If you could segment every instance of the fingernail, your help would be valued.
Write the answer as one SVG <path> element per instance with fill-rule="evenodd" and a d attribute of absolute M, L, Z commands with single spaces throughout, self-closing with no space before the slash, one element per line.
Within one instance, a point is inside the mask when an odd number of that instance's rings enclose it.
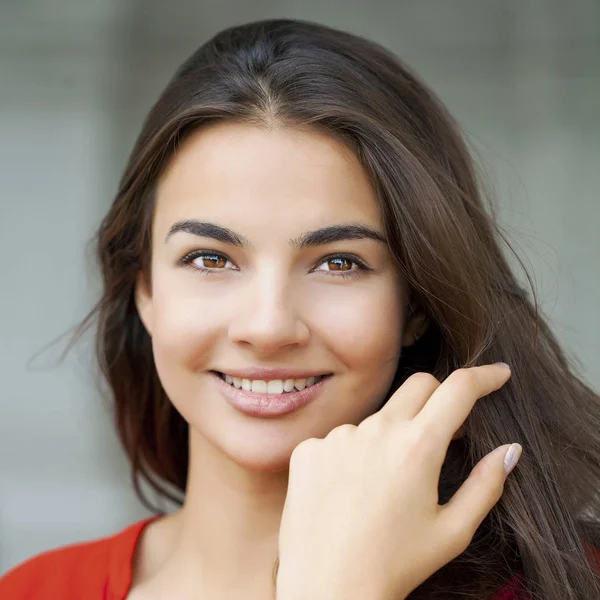
<path fill-rule="evenodd" d="M 510 370 L 510 366 L 507 364 L 503 362 L 497 362 L 493 364 Z"/>
<path fill-rule="evenodd" d="M 513 443 L 509 448 L 505 456 L 504 461 L 504 466 L 506 474 L 507 475 L 512 471 L 518 462 L 522 453 L 522 446 L 517 443 Z"/>

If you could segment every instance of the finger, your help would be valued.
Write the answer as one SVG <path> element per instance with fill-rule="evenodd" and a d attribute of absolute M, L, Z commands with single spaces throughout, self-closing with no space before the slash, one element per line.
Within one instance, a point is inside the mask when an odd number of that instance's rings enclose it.
<path fill-rule="evenodd" d="M 510 369 L 496 365 L 485 365 L 463 369 L 459 369 L 451 373 L 433 393 L 414 420 L 424 428 L 434 437 L 447 447 L 453 436 L 463 424 L 468 416 L 477 400 L 497 390 L 504 385 L 511 375 Z"/>
<path fill-rule="evenodd" d="M 491 452 L 478 462 L 467 479 L 452 497 L 449 502 L 440 508 L 440 517 L 443 529 L 448 532 L 455 542 L 466 549 L 484 519 L 502 496 L 507 475 L 504 464 L 504 459 L 507 451 L 511 444 L 505 444 Z"/>
<path fill-rule="evenodd" d="M 412 419 L 418 414 L 434 392 L 442 383 L 429 373 L 423 372 L 419 372 L 410 375 L 395 393 L 390 398 L 387 402 L 373 417 L 380 418 L 391 421 Z"/>

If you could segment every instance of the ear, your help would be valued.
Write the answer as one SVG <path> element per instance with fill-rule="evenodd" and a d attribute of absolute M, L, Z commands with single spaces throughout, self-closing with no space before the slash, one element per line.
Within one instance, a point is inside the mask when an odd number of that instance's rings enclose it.
<path fill-rule="evenodd" d="M 429 327 L 431 320 L 429 317 L 422 312 L 418 312 L 411 317 L 407 324 L 403 333 L 402 346 L 405 347 L 413 345 L 425 332 Z"/>
<path fill-rule="evenodd" d="M 153 309 L 152 296 L 141 270 L 137 275 L 134 293 L 134 299 L 137 310 L 141 320 L 146 330 L 151 337 L 152 335 L 152 325 Z"/>
<path fill-rule="evenodd" d="M 405 328 L 403 336 L 403 347 L 409 346 L 415 343 L 425 332 L 428 328 L 432 320 L 422 312 L 416 312 L 409 321 Z M 467 431 L 466 424 L 463 424 L 455 433 L 452 438 L 454 440 L 464 437 Z"/>

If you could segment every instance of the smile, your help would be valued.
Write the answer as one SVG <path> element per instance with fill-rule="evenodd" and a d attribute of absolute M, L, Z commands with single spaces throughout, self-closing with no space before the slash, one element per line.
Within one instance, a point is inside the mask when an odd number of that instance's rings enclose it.
<path fill-rule="evenodd" d="M 257 417 L 277 417 L 297 411 L 319 397 L 324 387 L 333 378 L 332 374 L 321 376 L 310 377 L 306 379 L 276 380 L 267 381 L 243 379 L 236 381 L 232 378 L 231 384 L 225 379 L 229 376 L 217 371 L 211 371 L 211 376 L 218 385 L 222 395 L 229 404 L 239 411 L 247 415 Z M 294 385 L 298 385 L 303 388 L 299 391 Z M 309 379 L 315 380 L 309 386 Z M 288 390 L 284 390 L 284 384 Z"/>
<path fill-rule="evenodd" d="M 299 391 L 312 386 L 328 376 L 326 375 L 305 378 L 291 379 L 279 379 L 267 381 L 263 380 L 253 380 L 231 376 L 224 373 L 216 372 L 217 375 L 228 384 L 235 388 L 264 394 L 281 394 Z"/>

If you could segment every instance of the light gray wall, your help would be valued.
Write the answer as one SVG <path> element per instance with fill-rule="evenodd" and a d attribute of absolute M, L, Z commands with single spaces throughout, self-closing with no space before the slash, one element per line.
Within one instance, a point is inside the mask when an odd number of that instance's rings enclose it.
<path fill-rule="evenodd" d="M 267 17 L 299 17 L 350 30 L 377 39 L 406 59 L 437 91 L 466 130 L 500 199 L 501 217 L 536 278 L 543 309 L 566 349 L 577 359 L 588 382 L 600 389 L 600 327 L 596 312 L 600 299 L 600 240 L 598 235 L 600 175 L 600 5 L 596 0 L 560 2 L 542 0 L 489 2 L 455 0 L 374 2 L 347 0 L 344 5 L 318 1 L 292 2 L 179 2 L 103 0 L 0 3 L 0 372 L 3 383 L 0 404 L 0 573 L 41 550 L 110 533 L 147 514 L 131 492 L 126 463 L 110 423 L 110 412 L 90 376 L 91 352 L 84 343 L 59 366 L 52 366 L 65 344 L 55 345 L 32 360 L 33 355 L 83 317 L 98 293 L 98 281 L 84 247 L 111 201 L 121 169 L 144 115 L 175 67 L 208 36 L 229 25 Z"/>

